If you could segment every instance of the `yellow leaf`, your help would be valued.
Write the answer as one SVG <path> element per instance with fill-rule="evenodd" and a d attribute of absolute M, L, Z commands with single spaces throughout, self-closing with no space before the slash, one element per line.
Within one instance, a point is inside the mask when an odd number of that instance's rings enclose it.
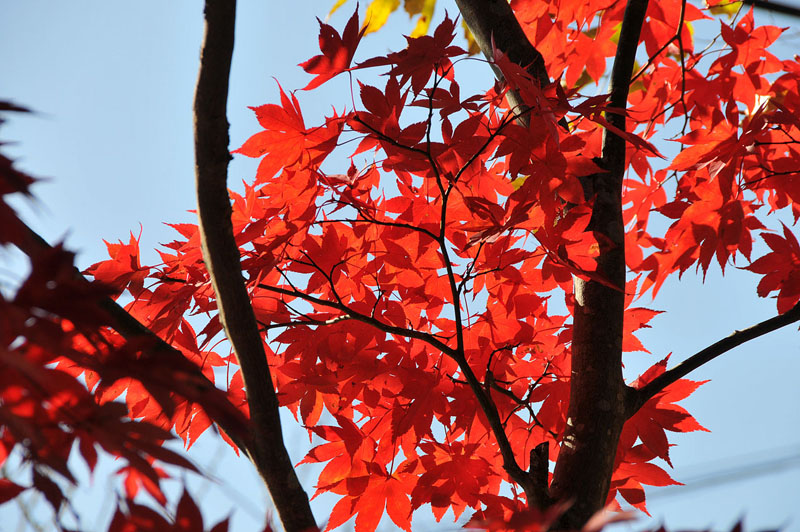
<path fill-rule="evenodd" d="M 366 33 L 371 33 L 380 29 L 386 22 L 389 15 L 399 7 L 400 0 L 373 0 L 369 5 L 367 9 L 365 19 Z"/>
<path fill-rule="evenodd" d="M 724 0 L 716 5 L 709 5 L 709 10 L 712 14 L 719 15 L 723 14 L 728 16 L 729 18 L 733 16 L 738 13 L 742 6 L 742 2 L 738 1 L 729 2 Z"/>
<path fill-rule="evenodd" d="M 516 191 L 517 190 L 525 183 L 529 176 L 525 175 L 527 176 L 521 176 L 512 181 L 512 185 Z"/>
<path fill-rule="evenodd" d="M 330 18 L 333 13 L 338 10 L 341 6 L 345 4 L 348 0 L 337 0 L 331 9 L 326 18 Z"/>
<path fill-rule="evenodd" d="M 622 24 L 618 23 L 615 27 L 615 31 L 609 39 L 612 43 L 617 44 L 619 43 L 619 36 L 620 38 Z"/>
<path fill-rule="evenodd" d="M 410 36 L 413 37 L 418 37 L 427 34 L 431 21 L 436 3 L 436 0 L 406 0 L 406 10 L 412 15 L 420 12 L 420 16 L 415 27 Z M 414 13 L 409 12 L 409 4 L 413 4 L 414 9 L 420 8 Z"/>
<path fill-rule="evenodd" d="M 475 40 L 466 23 L 462 19 L 462 26 L 464 30 L 465 39 L 467 40 L 468 44 L 468 51 L 470 55 L 475 55 L 481 52 L 480 47 Z"/>

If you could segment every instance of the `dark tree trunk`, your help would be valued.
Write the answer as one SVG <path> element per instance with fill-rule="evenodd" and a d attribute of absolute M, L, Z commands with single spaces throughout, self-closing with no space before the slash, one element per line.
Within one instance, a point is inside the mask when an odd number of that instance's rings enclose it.
<path fill-rule="evenodd" d="M 241 270 L 239 251 L 232 232 L 231 206 L 227 188 L 227 168 L 229 160 L 227 109 L 228 83 L 234 40 L 236 0 L 207 0 L 205 10 L 205 34 L 195 98 L 195 144 L 198 214 L 204 257 L 217 298 L 220 319 L 235 353 L 243 375 L 251 417 L 252 431 L 248 448 L 250 457 L 268 488 L 285 530 L 295 532 L 317 529 L 308 498 L 299 481 L 283 442 L 278 404 L 262 342 Z"/>

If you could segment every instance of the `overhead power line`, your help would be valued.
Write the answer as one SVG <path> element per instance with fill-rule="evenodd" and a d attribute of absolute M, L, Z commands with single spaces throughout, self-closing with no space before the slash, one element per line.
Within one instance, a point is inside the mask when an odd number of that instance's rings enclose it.
<path fill-rule="evenodd" d="M 712 471 L 686 479 L 683 486 L 673 486 L 653 490 L 647 494 L 648 500 L 682 495 L 689 492 L 709 488 L 720 485 L 727 484 L 751 478 L 770 475 L 792 469 L 800 466 L 800 444 L 794 453 L 787 455 L 741 465 L 736 467 Z"/>

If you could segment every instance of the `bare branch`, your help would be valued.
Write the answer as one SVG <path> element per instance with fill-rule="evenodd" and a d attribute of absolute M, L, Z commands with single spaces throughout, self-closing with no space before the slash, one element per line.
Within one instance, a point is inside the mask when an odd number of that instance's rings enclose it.
<path fill-rule="evenodd" d="M 252 422 L 252 458 L 269 490 L 285 529 L 290 532 L 315 529 L 316 525 L 307 496 L 300 484 L 283 441 L 277 400 L 261 337 L 241 271 L 240 256 L 232 231 L 230 198 L 227 189 L 227 167 L 230 159 L 228 129 L 226 113 L 229 74 L 234 38 L 236 4 L 234 0 L 207 0 L 205 6 L 205 32 L 194 104 L 196 180 L 199 226 L 205 260 L 217 298 L 220 319 L 235 353 L 243 375 Z"/>
<path fill-rule="evenodd" d="M 763 321 L 746 329 L 737 331 L 696 353 L 673 368 L 667 371 L 640 389 L 631 391 L 630 408 L 627 416 L 630 417 L 650 399 L 670 385 L 706 363 L 744 343 L 779 329 L 787 325 L 800 321 L 800 302 L 791 309 L 785 313 Z"/>
<path fill-rule="evenodd" d="M 762 9 L 764 10 L 800 18 L 800 8 L 772 0 L 742 0 L 744 4 L 751 5 L 756 8 Z"/>

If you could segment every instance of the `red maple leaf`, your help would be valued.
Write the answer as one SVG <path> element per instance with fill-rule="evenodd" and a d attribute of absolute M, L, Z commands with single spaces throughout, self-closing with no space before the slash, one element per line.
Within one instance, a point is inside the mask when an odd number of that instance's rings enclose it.
<path fill-rule="evenodd" d="M 349 20 L 341 36 L 333 27 L 318 20 L 320 26 L 319 43 L 322 54 L 315 56 L 299 65 L 308 73 L 317 75 L 305 86 L 303 90 L 310 90 L 316 88 L 340 73 L 349 70 L 356 49 L 367 27 L 359 30 L 358 11 L 356 10 Z"/>
<path fill-rule="evenodd" d="M 800 298 L 800 245 L 794 235 L 787 226 L 783 225 L 784 238 L 771 233 L 761 233 L 762 237 L 772 251 L 744 268 L 764 276 L 758 284 L 757 291 L 759 296 L 766 297 L 770 292 L 778 291 L 777 300 L 777 308 L 780 313 L 786 312 L 796 305 Z"/>
<path fill-rule="evenodd" d="M 390 76 L 399 76 L 403 86 L 410 78 L 412 90 L 415 94 L 421 91 L 434 72 L 448 79 L 453 79 L 450 57 L 467 54 L 461 47 L 451 45 L 454 36 L 455 22 L 446 15 L 445 20 L 437 27 L 432 36 L 428 35 L 417 37 L 406 37 L 407 47 L 402 51 L 392 53 L 384 57 L 377 57 L 359 64 L 357 68 L 364 68 L 387 65 L 393 66 L 389 72 Z"/>
<path fill-rule="evenodd" d="M 325 126 L 306 129 L 300 105 L 294 93 L 287 95 L 279 84 L 281 105 L 269 104 L 256 107 L 251 107 L 264 131 L 256 133 L 244 142 L 242 146 L 232 152 L 255 158 L 262 157 L 257 174 L 259 181 L 267 181 L 282 169 L 297 165 L 304 167 L 309 164 L 318 165 L 336 147 L 336 142 L 343 125 L 341 117 L 335 115 L 327 120 Z"/>
<path fill-rule="evenodd" d="M 671 465 L 669 454 L 669 444 L 665 431 L 679 432 L 708 431 L 693 418 L 686 410 L 675 403 L 687 397 L 706 381 L 694 381 L 687 379 L 680 379 L 647 401 L 625 424 L 620 441 L 620 448 L 632 448 L 637 438 L 656 456 L 661 458 Z M 632 387 L 638 389 L 665 372 L 669 355 L 646 371 L 632 383 Z"/>

